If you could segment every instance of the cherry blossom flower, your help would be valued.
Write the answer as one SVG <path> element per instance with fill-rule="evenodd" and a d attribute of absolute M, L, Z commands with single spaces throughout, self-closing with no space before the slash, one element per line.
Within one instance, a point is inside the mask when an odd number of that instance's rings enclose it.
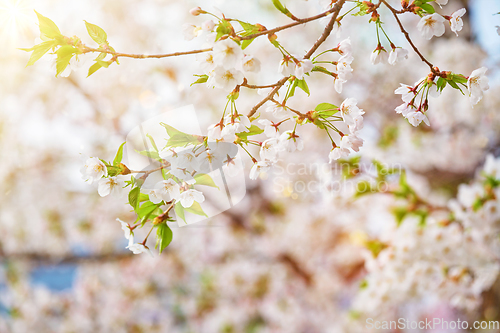
<path fill-rule="evenodd" d="M 281 147 L 279 145 L 279 140 L 276 138 L 271 138 L 264 141 L 261 146 L 260 152 L 260 156 L 262 160 L 269 160 L 275 162 L 277 161 L 279 151 Z"/>
<path fill-rule="evenodd" d="M 266 112 L 274 113 L 273 114 L 274 116 L 281 119 L 287 116 L 288 114 L 286 107 L 280 104 L 273 103 L 273 104 L 268 105 L 266 108 Z"/>
<path fill-rule="evenodd" d="M 373 52 L 370 57 L 370 59 L 371 63 L 375 65 L 382 62 L 386 62 L 388 58 L 388 55 L 386 50 L 379 44 L 375 50 Z"/>
<path fill-rule="evenodd" d="M 216 67 L 216 65 L 214 61 L 213 54 L 212 52 L 204 52 L 206 53 L 201 53 L 196 55 L 196 59 L 200 64 L 201 69 L 207 74 L 213 71 Z"/>
<path fill-rule="evenodd" d="M 232 90 L 238 85 L 243 83 L 244 77 L 243 73 L 235 69 L 225 69 L 221 67 L 217 67 L 214 72 L 214 77 L 215 87 L 226 90 Z"/>
<path fill-rule="evenodd" d="M 413 109 L 412 108 L 409 104 L 405 102 L 405 103 L 402 104 L 395 109 L 398 114 L 402 114 L 405 119 L 409 112 L 412 112 Z"/>
<path fill-rule="evenodd" d="M 243 53 L 240 47 L 236 42 L 231 39 L 227 39 L 216 42 L 214 45 L 213 48 L 214 59 L 216 64 L 225 68 L 226 69 L 232 69 L 240 62 L 243 57 Z"/>
<path fill-rule="evenodd" d="M 113 177 L 103 178 L 98 182 L 98 192 L 101 197 L 107 196 L 107 195 L 111 194 L 119 196 L 123 193 L 123 188 L 125 185 L 125 180 L 127 177 L 122 175 L 118 175 Z"/>
<path fill-rule="evenodd" d="M 256 180 L 258 176 L 262 173 L 267 171 L 273 164 L 274 163 L 268 160 L 263 160 L 255 163 L 254 164 L 250 171 L 249 178 L 253 180 Z"/>
<path fill-rule="evenodd" d="M 395 47 L 397 48 L 393 48 L 389 54 L 388 61 L 389 64 L 394 65 L 398 62 L 404 59 L 408 59 L 408 50 L 405 49 L 400 47 Z"/>
<path fill-rule="evenodd" d="M 334 81 L 334 87 L 337 93 L 342 93 L 343 85 L 343 84 L 348 81 L 341 79 L 340 77 L 336 77 Z"/>
<path fill-rule="evenodd" d="M 417 26 L 418 30 L 420 31 L 422 35 L 425 39 L 430 40 L 434 36 L 440 37 L 444 34 L 445 28 L 444 24 L 445 20 L 441 15 L 436 13 L 422 17 Z"/>
<path fill-rule="evenodd" d="M 125 222 L 118 218 L 115 220 L 118 221 L 121 225 L 121 227 L 124 232 L 124 237 L 129 241 L 129 245 L 133 244 L 133 240 L 134 234 L 129 224 Z"/>
<path fill-rule="evenodd" d="M 342 55 L 348 56 L 352 54 L 352 47 L 350 38 L 348 38 L 343 40 L 337 45 L 336 50 Z"/>
<path fill-rule="evenodd" d="M 282 74 L 284 76 L 289 76 L 294 74 L 295 68 L 295 64 L 293 60 L 289 57 L 285 57 L 280 61 L 279 65 L 278 72 Z"/>
<path fill-rule="evenodd" d="M 206 20 L 208 21 L 204 21 L 201 26 L 203 30 L 208 32 L 212 32 L 215 27 L 215 23 L 211 20 Z"/>
<path fill-rule="evenodd" d="M 471 104 L 474 105 L 478 103 L 483 97 L 483 92 L 489 90 L 489 81 L 485 74 L 487 70 L 486 66 L 481 68 L 474 70 L 469 77 L 467 83 L 467 87 L 469 92 Z"/>
<path fill-rule="evenodd" d="M 347 98 L 347 99 L 343 101 L 339 109 L 344 122 L 348 125 L 354 126 L 357 124 L 354 120 L 355 118 L 364 114 L 365 112 L 357 106 L 357 100 L 353 98 Z"/>
<path fill-rule="evenodd" d="M 183 34 L 185 39 L 189 41 L 194 39 L 194 38 L 199 36 L 202 32 L 202 28 L 194 25 L 189 24 L 185 23 L 187 24 L 183 24 L 182 28 Z"/>
<path fill-rule="evenodd" d="M 360 138 L 355 134 L 352 134 L 348 135 L 344 135 L 341 140 L 340 148 L 345 149 L 349 149 L 349 148 L 357 152 L 358 152 L 360 147 L 362 147 L 364 140 Z"/>
<path fill-rule="evenodd" d="M 298 61 L 295 65 L 295 69 L 294 73 L 297 78 L 299 79 L 303 79 L 304 75 L 312 70 L 314 66 L 311 60 L 307 59 L 303 59 Z"/>
<path fill-rule="evenodd" d="M 348 125 L 348 127 L 350 131 L 350 133 L 354 134 L 355 133 L 362 129 L 364 125 L 364 120 L 362 116 L 360 115 L 353 118 L 354 124 L 355 125 Z"/>
<path fill-rule="evenodd" d="M 199 203 L 200 203 L 204 202 L 205 198 L 202 192 L 192 189 L 188 189 L 190 190 L 185 191 L 180 194 L 179 200 L 181 204 L 184 208 L 188 208 L 192 206 L 195 201 Z"/>
<path fill-rule="evenodd" d="M 349 80 L 352 76 L 352 71 L 351 64 L 354 59 L 351 55 L 344 55 L 339 58 L 336 67 L 337 74 L 339 79 L 345 81 Z"/>
<path fill-rule="evenodd" d="M 448 2 L 448 0 L 435 0 L 435 1 L 442 9 L 442 6 L 446 5 Z"/>
<path fill-rule="evenodd" d="M 449 22 L 450 22 L 451 29 L 458 37 L 458 31 L 461 31 L 463 27 L 463 23 L 462 16 L 466 14 L 466 10 L 465 8 L 461 8 L 452 14 Z"/>
<path fill-rule="evenodd" d="M 81 168 L 82 178 L 90 184 L 102 178 L 103 177 L 107 176 L 107 169 L 104 163 L 96 157 L 91 157 L 86 160 L 85 165 Z"/>
<path fill-rule="evenodd" d="M 208 127 L 207 133 L 208 141 L 219 141 L 223 140 L 222 135 L 222 131 L 221 124 L 219 123 L 215 124 L 213 124 Z"/>
<path fill-rule="evenodd" d="M 329 156 L 329 163 L 331 163 L 335 160 L 337 160 L 341 158 L 345 158 L 349 156 L 350 153 L 348 149 L 337 147 L 336 147 L 330 151 Z"/>
<path fill-rule="evenodd" d="M 411 103 L 415 96 L 414 87 L 404 84 L 401 83 L 399 88 L 396 89 L 394 93 L 397 94 L 401 94 L 402 96 L 401 95 L 402 100 L 406 103 Z"/>
<path fill-rule="evenodd" d="M 419 111 L 410 111 L 406 116 L 410 124 L 416 127 L 417 126 L 418 126 L 423 120 L 426 125 L 430 126 L 429 120 L 428 119 L 425 114 Z"/>
<path fill-rule="evenodd" d="M 245 73 L 250 72 L 258 73 L 259 72 L 261 68 L 261 64 L 259 60 L 258 59 L 254 57 L 249 55 L 245 55 L 242 60 L 241 64 L 241 68 Z"/>
<path fill-rule="evenodd" d="M 142 244 L 138 243 L 133 243 L 135 244 L 129 244 L 126 248 L 133 252 L 133 254 L 149 253 L 153 258 L 154 256 L 150 249 L 146 246 Z"/>
<path fill-rule="evenodd" d="M 297 150 L 299 150 L 299 151 L 303 149 L 304 145 L 303 139 L 296 134 L 295 131 L 289 130 L 284 132 L 280 135 L 279 140 L 280 149 L 291 153 Z"/>
<path fill-rule="evenodd" d="M 180 186 L 172 179 L 168 179 L 159 182 L 155 184 L 155 189 L 149 192 L 149 198 L 152 203 L 157 204 L 163 201 L 167 202 L 173 199 L 176 200 L 180 197 Z"/>
<path fill-rule="evenodd" d="M 264 132 L 263 132 L 267 137 L 272 138 L 276 137 L 279 134 L 277 126 L 274 126 L 274 123 L 267 119 L 261 119 L 257 122 L 260 124 L 264 126 Z"/>

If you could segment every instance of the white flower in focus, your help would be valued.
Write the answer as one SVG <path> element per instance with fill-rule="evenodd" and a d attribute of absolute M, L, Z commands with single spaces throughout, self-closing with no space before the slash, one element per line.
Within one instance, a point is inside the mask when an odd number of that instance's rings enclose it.
<path fill-rule="evenodd" d="M 339 58 L 336 67 L 338 78 L 344 81 L 345 81 L 349 80 L 352 76 L 352 71 L 351 64 L 354 59 L 351 55 L 344 55 Z"/>
<path fill-rule="evenodd" d="M 357 132 L 363 128 L 364 124 L 364 120 L 362 116 L 360 115 L 355 117 L 354 116 L 353 122 L 354 120 L 354 125 L 348 125 L 349 130 L 351 134 L 353 134 Z"/>
<path fill-rule="evenodd" d="M 444 34 L 445 28 L 444 24 L 445 20 L 441 15 L 436 13 L 422 17 L 417 26 L 418 30 L 420 31 L 422 35 L 425 39 L 430 40 L 434 36 L 440 37 Z"/>
<path fill-rule="evenodd" d="M 397 48 L 393 48 L 389 54 L 388 61 L 389 64 L 394 65 L 398 62 L 404 59 L 408 59 L 408 50 L 405 49 L 400 47 L 395 47 Z"/>
<path fill-rule="evenodd" d="M 304 145 L 303 139 L 297 135 L 294 131 L 290 130 L 289 130 L 282 133 L 279 138 L 279 142 L 280 150 L 283 150 L 291 153 L 297 150 L 299 150 L 299 151 L 303 149 Z"/>
<path fill-rule="evenodd" d="M 416 127 L 417 127 L 423 120 L 426 125 L 430 126 L 430 124 L 428 118 L 427 119 L 426 115 L 419 111 L 410 111 L 406 116 L 410 124 Z"/>
<path fill-rule="evenodd" d="M 227 124 L 229 125 L 225 125 L 221 132 L 221 135 L 223 139 L 223 141 L 230 142 L 234 142 L 236 139 L 236 135 L 238 127 L 237 125 L 231 124 Z"/>
<path fill-rule="evenodd" d="M 299 60 L 295 65 L 295 69 L 294 74 L 299 80 L 303 79 L 304 75 L 312 70 L 314 66 L 311 60 L 307 59 L 302 59 L 304 60 Z"/>
<path fill-rule="evenodd" d="M 489 89 L 489 81 L 485 74 L 487 70 L 486 66 L 480 68 L 473 71 L 468 79 L 467 83 L 467 87 L 469 91 L 470 99 L 472 105 L 476 104 L 481 100 L 483 96 L 483 92 Z"/>
<path fill-rule="evenodd" d="M 258 59 L 254 57 L 249 55 L 245 55 L 242 60 L 241 67 L 241 68 L 245 73 L 250 72 L 258 73 L 259 72 L 261 68 L 261 64 L 259 60 Z"/>
<path fill-rule="evenodd" d="M 204 52 L 206 53 L 201 53 L 196 55 L 196 59 L 200 64 L 201 69 L 207 74 L 213 71 L 216 67 L 216 65 L 213 58 L 213 53 L 211 52 Z"/>
<path fill-rule="evenodd" d="M 261 119 L 257 122 L 260 124 L 264 126 L 264 134 L 269 138 L 273 138 L 277 136 L 279 134 L 277 126 L 274 126 L 274 123 L 267 119 Z"/>
<path fill-rule="evenodd" d="M 360 138 L 355 134 L 351 134 L 349 135 L 344 135 L 341 140 L 340 148 L 348 150 L 349 148 L 354 150 L 354 151 L 358 152 L 360 147 L 364 146 L 363 145 L 364 140 Z"/>
<path fill-rule="evenodd" d="M 388 56 L 387 52 L 384 48 L 379 45 L 373 52 L 370 57 L 370 60 L 373 65 L 374 65 L 378 64 L 382 62 L 386 62 L 388 58 Z"/>
<path fill-rule="evenodd" d="M 361 116 L 365 113 L 362 109 L 358 108 L 357 104 L 357 100 L 353 98 L 347 98 L 347 99 L 343 101 L 339 109 L 344 122 L 348 125 L 354 126 L 357 124 L 354 120 L 356 117 Z"/>
<path fill-rule="evenodd" d="M 435 0 L 435 1 L 442 9 L 442 6 L 446 5 L 448 2 L 448 0 Z"/>
<path fill-rule="evenodd" d="M 294 74 L 295 68 L 295 63 L 290 57 L 286 57 L 281 60 L 279 65 L 278 72 L 282 74 L 284 76 L 289 76 Z"/>
<path fill-rule="evenodd" d="M 189 24 L 185 23 L 187 24 L 183 24 L 182 28 L 183 34 L 185 39 L 189 41 L 194 39 L 194 38 L 199 36 L 202 32 L 202 28 L 194 25 Z"/>
<path fill-rule="evenodd" d="M 235 126 L 235 133 L 246 132 L 248 132 L 250 127 L 251 127 L 251 123 L 248 117 L 244 115 L 240 114 L 239 115 L 232 117 L 234 116 L 229 115 L 225 117 L 225 122 L 226 126 Z"/>
<path fill-rule="evenodd" d="M 125 187 L 125 179 L 128 177 L 121 175 L 119 175 L 114 177 L 102 178 L 98 183 L 98 192 L 101 197 L 108 196 L 106 195 L 112 194 L 118 196 L 122 195 L 123 189 L 124 185 Z"/>
<path fill-rule="evenodd" d="M 352 47 L 351 43 L 350 38 L 347 38 L 339 43 L 336 48 L 338 52 L 342 55 L 348 56 L 351 55 L 352 51 Z"/>
<path fill-rule="evenodd" d="M 466 9 L 465 8 L 461 8 L 453 13 L 451 16 L 450 21 L 451 30 L 458 36 L 458 31 L 461 31 L 463 27 L 463 23 L 462 16 L 466 13 Z"/>
<path fill-rule="evenodd" d="M 398 114 L 402 114 L 406 119 L 407 114 L 413 111 L 412 107 L 407 103 L 403 103 L 395 109 Z"/>
<path fill-rule="evenodd" d="M 199 203 L 202 203 L 205 199 L 205 198 L 202 192 L 192 189 L 188 189 L 190 190 L 185 191 L 180 194 L 179 200 L 181 204 L 184 208 L 188 208 L 192 206 L 195 201 Z"/>
<path fill-rule="evenodd" d="M 332 160 L 337 160 L 341 158 L 345 158 L 349 156 L 350 153 L 348 149 L 341 148 L 339 147 L 334 147 L 329 154 L 329 163 L 331 163 L 334 161 Z"/>
<path fill-rule="evenodd" d="M 240 47 L 236 42 L 231 39 L 224 39 L 226 40 L 219 41 L 214 44 L 213 49 L 214 59 L 217 65 L 222 66 L 227 69 L 233 69 L 240 62 L 243 57 L 243 53 Z"/>
<path fill-rule="evenodd" d="M 91 157 L 86 160 L 85 165 L 81 168 L 82 178 L 87 181 L 91 184 L 96 181 L 103 177 L 107 176 L 107 169 L 104 163 L 96 157 Z"/>
<path fill-rule="evenodd" d="M 180 192 L 180 186 L 172 179 L 168 179 L 159 182 L 155 185 L 155 189 L 149 193 L 149 198 L 152 203 L 157 204 L 163 201 L 167 202 L 173 199 L 176 200 L 179 198 Z"/>
<path fill-rule="evenodd" d="M 149 253 L 153 258 L 154 256 L 149 248 L 142 244 L 136 243 L 132 244 L 129 244 L 126 248 L 133 252 L 133 254 Z"/>
<path fill-rule="evenodd" d="M 129 224 L 125 222 L 118 218 L 115 220 L 118 221 L 121 225 L 121 227 L 124 232 L 124 237 L 129 241 L 129 245 L 133 244 L 133 238 L 134 234 Z"/>
<path fill-rule="evenodd" d="M 215 124 L 213 124 L 208 127 L 208 134 L 207 132 L 208 141 L 212 141 L 213 142 L 222 140 L 222 131 L 221 124 L 219 123 Z"/>
<path fill-rule="evenodd" d="M 402 100 L 406 103 L 411 103 L 415 96 L 414 87 L 400 83 L 401 87 L 397 88 L 394 93 L 397 94 L 401 94 L 402 96 L 401 95 Z"/>
<path fill-rule="evenodd" d="M 262 160 L 269 160 L 275 162 L 277 160 L 280 147 L 279 146 L 279 140 L 276 138 L 271 138 L 264 141 L 261 146 L 260 152 L 260 156 Z"/>
<path fill-rule="evenodd" d="M 232 90 L 238 85 L 243 83 L 244 77 L 243 73 L 235 69 L 225 69 L 221 67 L 217 67 L 214 72 L 214 81 L 216 87 L 225 90 Z"/>
<path fill-rule="evenodd" d="M 267 171 L 271 167 L 273 163 L 271 161 L 267 160 L 262 160 L 264 161 L 259 161 L 255 163 L 251 169 L 249 176 L 250 179 L 255 180 L 257 179 L 260 174 Z"/>
<path fill-rule="evenodd" d="M 201 26 L 202 29 L 207 32 L 212 32 L 215 26 L 215 23 L 211 20 L 206 20 L 208 21 L 204 21 Z"/>
<path fill-rule="evenodd" d="M 274 116 L 281 119 L 287 116 L 288 114 L 286 107 L 282 106 L 281 104 L 277 104 L 273 103 L 273 104 L 267 106 L 266 111 L 267 112 L 269 112 L 273 113 Z"/>
<path fill-rule="evenodd" d="M 337 93 L 342 93 L 343 85 L 346 81 L 340 78 L 340 77 L 336 77 L 334 83 L 334 87 Z"/>

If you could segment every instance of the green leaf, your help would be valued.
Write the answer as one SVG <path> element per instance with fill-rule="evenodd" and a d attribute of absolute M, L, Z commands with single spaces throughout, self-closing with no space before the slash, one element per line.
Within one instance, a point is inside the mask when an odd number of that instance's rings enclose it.
<path fill-rule="evenodd" d="M 325 68 L 321 66 L 314 66 L 312 70 L 310 71 L 313 72 L 319 72 L 332 76 L 333 74 L 333 73 L 329 71 Z"/>
<path fill-rule="evenodd" d="M 291 87 L 289 91 L 288 96 L 285 98 L 290 98 L 290 97 L 294 96 L 296 87 L 297 87 L 299 79 L 298 81 L 298 79 L 294 79 Z"/>
<path fill-rule="evenodd" d="M 324 117 L 329 117 L 333 115 L 339 111 L 337 106 L 334 105 L 329 103 L 321 103 L 317 105 L 315 109 L 318 113 L 319 114 Z"/>
<path fill-rule="evenodd" d="M 58 37 L 61 37 L 62 35 L 59 29 L 55 23 L 51 20 L 35 11 L 39 21 L 39 27 L 41 35 L 41 40 L 48 39 L 54 39 Z"/>
<path fill-rule="evenodd" d="M 243 40 L 241 46 L 242 50 L 246 49 L 255 39 L 256 38 L 252 38 L 252 39 Z"/>
<path fill-rule="evenodd" d="M 216 41 L 220 39 L 222 36 L 226 35 L 231 34 L 232 30 L 232 26 L 229 21 L 225 20 L 221 20 L 216 30 L 217 34 L 216 37 Z"/>
<path fill-rule="evenodd" d="M 129 203 L 136 212 L 139 206 L 139 203 L 140 187 L 134 187 L 129 193 L 128 197 Z"/>
<path fill-rule="evenodd" d="M 186 221 L 184 212 L 184 208 L 181 204 L 180 202 L 176 202 L 175 206 L 174 207 L 175 212 L 177 217 L 180 218 L 187 224 Z"/>
<path fill-rule="evenodd" d="M 245 22 L 241 21 L 238 21 L 247 34 L 252 34 L 258 32 L 259 30 L 258 26 Z"/>
<path fill-rule="evenodd" d="M 138 152 L 138 153 L 149 158 L 155 159 L 157 160 L 161 159 L 158 152 L 154 151 L 145 150 L 143 151 L 135 151 Z"/>
<path fill-rule="evenodd" d="M 203 216 L 209 217 L 208 216 L 203 210 L 198 202 L 194 201 L 191 207 L 185 208 L 184 207 L 185 211 L 198 215 Z"/>
<path fill-rule="evenodd" d="M 440 92 L 441 91 L 445 88 L 446 84 L 446 80 L 441 77 L 439 77 L 436 84 L 437 84 L 437 88 Z"/>
<path fill-rule="evenodd" d="M 20 50 L 29 51 L 33 51 L 28 62 L 26 66 L 27 67 L 32 65 L 37 61 L 44 55 L 52 48 L 56 46 L 58 44 L 54 41 L 48 41 L 37 45 L 30 49 L 22 49 Z"/>
<path fill-rule="evenodd" d="M 203 185 L 217 188 L 218 190 L 219 188 L 215 183 L 210 175 L 206 174 L 200 174 L 202 173 L 194 175 L 194 178 L 196 181 L 195 185 Z"/>
<path fill-rule="evenodd" d="M 102 60 L 104 60 L 106 58 L 107 54 L 108 53 L 102 52 L 96 57 L 95 61 Z"/>
<path fill-rule="evenodd" d="M 71 59 L 78 51 L 77 49 L 72 46 L 68 45 L 64 45 L 59 48 L 56 53 L 57 54 L 56 67 L 56 76 L 60 75 L 67 67 L 68 66 Z"/>
<path fill-rule="evenodd" d="M 85 21 L 85 24 L 88 32 L 90 36 L 94 41 L 100 45 L 106 43 L 107 39 L 107 35 L 105 31 L 101 28 L 98 26 Z"/>
<path fill-rule="evenodd" d="M 94 63 L 89 69 L 87 78 L 88 77 L 94 73 L 101 68 L 103 67 L 98 63 Z"/>
<path fill-rule="evenodd" d="M 96 63 L 100 65 L 101 67 L 108 68 L 110 64 L 110 62 L 101 60 L 96 60 Z"/>
<path fill-rule="evenodd" d="M 404 206 L 402 207 L 394 207 L 392 210 L 393 213 L 395 217 L 397 225 L 400 226 L 404 219 L 407 215 L 408 214 L 408 210 L 406 206 L 405 208 Z"/>
<path fill-rule="evenodd" d="M 126 142 L 125 142 L 121 144 L 114 159 L 113 164 L 114 166 L 118 166 L 121 163 L 123 155 L 123 148 Z"/>
<path fill-rule="evenodd" d="M 422 5 L 418 6 L 428 13 L 431 14 L 435 13 L 435 10 L 433 6 L 429 4 L 420 4 Z"/>
<path fill-rule="evenodd" d="M 163 223 L 157 226 L 157 242 L 155 248 L 158 248 L 160 255 L 164 249 L 170 244 L 173 238 L 173 234 L 171 229 L 170 228 L 167 224 L 168 223 Z"/>
<path fill-rule="evenodd" d="M 284 6 L 281 4 L 280 0 L 272 0 L 273 3 L 276 8 L 281 12 L 289 17 L 293 16 L 292 15 L 288 9 Z"/>
<path fill-rule="evenodd" d="M 189 86 L 192 86 L 196 84 L 199 84 L 207 82 L 209 77 L 208 75 L 196 75 L 194 76 L 199 76 L 199 78 L 194 82 Z"/>
<path fill-rule="evenodd" d="M 136 210 L 138 217 L 143 225 L 149 219 L 153 219 L 164 212 L 159 208 L 162 204 L 155 204 L 149 201 L 148 201 L 141 205 L 142 206 Z"/>
<path fill-rule="evenodd" d="M 146 134 L 146 135 L 150 141 L 155 151 L 158 152 L 158 148 L 152 136 L 148 134 Z"/>
<path fill-rule="evenodd" d="M 167 147 L 183 147 L 189 144 L 193 144 L 196 145 L 202 143 L 202 137 L 192 135 L 181 132 L 171 126 L 164 123 L 159 124 L 165 127 L 167 132 L 169 136 L 167 143 Z"/>
<path fill-rule="evenodd" d="M 265 131 L 259 127 L 255 125 L 252 125 L 249 129 L 249 130 L 250 131 L 246 132 L 237 133 L 237 135 L 240 139 L 245 140 L 250 136 L 261 134 Z"/>
<path fill-rule="evenodd" d="M 305 80 L 306 79 L 301 79 L 303 80 L 297 80 L 298 84 L 297 82 L 297 87 L 301 88 L 301 89 L 309 95 L 310 95 L 310 92 L 307 84 Z"/>

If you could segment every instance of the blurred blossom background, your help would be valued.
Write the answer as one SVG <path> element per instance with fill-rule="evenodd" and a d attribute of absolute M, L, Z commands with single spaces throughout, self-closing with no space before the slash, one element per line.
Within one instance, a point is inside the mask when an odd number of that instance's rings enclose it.
<path fill-rule="evenodd" d="M 18 49 L 32 47 L 39 34 L 35 10 L 53 20 L 66 36 L 78 35 L 87 45 L 93 45 L 82 20 L 97 24 L 107 32 L 110 43 L 119 52 L 153 54 L 202 48 L 204 39 L 184 40 L 182 23 L 201 24 L 205 18 L 190 16 L 189 9 L 199 5 L 208 10 L 220 9 L 226 16 L 271 27 L 290 22 L 267 0 L 225 0 L 183 1 L 165 0 L 123 1 L 0 0 L 0 332 L 298 332 L 366 332 L 365 319 L 392 320 L 402 317 L 414 320 L 437 317 L 449 320 L 500 320 L 499 235 L 498 216 L 467 216 L 468 225 L 479 233 L 470 236 L 458 227 L 437 225 L 431 217 L 423 230 L 415 218 L 407 218 L 398 229 L 392 209 L 400 203 L 392 196 L 377 193 L 354 200 L 353 180 L 342 182 L 341 172 L 327 162 L 331 146 L 327 136 L 310 125 L 299 128 L 306 144 L 303 151 L 283 156 L 279 168 L 254 181 L 246 179 L 247 194 L 243 201 L 227 212 L 192 226 L 174 229 L 174 240 L 161 256 L 133 255 L 128 249 L 117 219 L 135 221 L 124 200 L 99 196 L 95 187 L 84 182 L 79 171 L 87 155 L 110 160 L 133 126 L 162 113 L 193 103 L 203 129 L 218 120 L 225 104 L 225 92 L 191 84 L 202 71 L 193 56 L 153 60 L 120 59 L 121 64 L 102 69 L 86 79 L 92 56 L 67 78 L 55 78 L 55 69 L 48 56 L 26 69 L 29 54 Z M 331 48 L 350 35 L 354 48 L 353 77 L 338 95 L 329 76 L 317 74 L 308 80 L 311 97 L 299 90 L 289 104 L 297 110 L 311 110 L 322 101 L 339 105 L 346 97 L 354 97 L 366 112 L 361 162 L 368 166 L 373 157 L 390 166 L 407 169 L 408 181 L 421 196 L 436 204 L 446 205 L 477 178 L 488 154 L 500 155 L 500 93 L 499 80 L 500 38 L 495 27 L 500 24 L 500 3 L 492 0 L 450 0 L 441 12 L 449 14 L 462 7 L 467 8 L 464 29 L 458 38 L 448 30 L 443 37 L 425 41 L 415 28 L 419 18 L 403 15 L 403 21 L 420 50 L 439 68 L 469 75 L 473 70 L 486 65 L 491 84 L 482 101 L 472 109 L 467 97 L 446 88 L 441 97 L 431 100 L 428 116 L 432 126 L 413 127 L 393 109 L 401 103 L 393 91 L 402 83 L 411 84 L 427 74 L 428 68 L 410 51 L 410 59 L 395 66 L 371 64 L 369 58 L 376 45 L 375 30 L 366 17 L 345 17 L 340 36 L 331 35 L 322 49 Z M 256 40 L 245 51 L 262 60 L 262 72 L 249 78 L 250 83 L 265 84 L 278 81 L 280 54 L 265 38 Z M 321 20 L 279 33 L 280 41 L 294 54 L 304 54 L 322 32 L 327 22 Z M 323 11 L 317 0 L 287 0 L 288 8 L 302 18 Z M 389 12 L 380 11 L 394 44 L 410 49 Z M 238 109 L 247 111 L 262 98 L 251 90 L 239 94 Z M 387 244 L 376 257 L 372 248 L 375 241 Z M 493 243 L 486 250 L 477 245 L 487 238 Z M 500 202 L 494 201 L 490 208 L 500 210 Z M 247 172 L 253 163 L 246 158 Z"/>

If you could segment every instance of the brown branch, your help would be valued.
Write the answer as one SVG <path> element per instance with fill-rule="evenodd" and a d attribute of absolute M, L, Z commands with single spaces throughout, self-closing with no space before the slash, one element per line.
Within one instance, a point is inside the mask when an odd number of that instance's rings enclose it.
<path fill-rule="evenodd" d="M 212 51 L 212 48 L 202 49 L 198 50 L 186 51 L 172 53 L 166 54 L 156 54 L 152 55 L 140 54 L 131 54 L 114 52 L 110 50 L 100 49 L 86 47 L 83 49 L 83 53 L 96 52 L 111 54 L 116 58 L 121 57 L 125 57 L 137 59 L 161 58 L 171 57 L 185 55 L 195 54 Z"/>
<path fill-rule="evenodd" d="M 346 0 L 341 0 L 336 3 L 332 9 L 333 15 L 320 38 L 319 38 L 313 46 L 307 53 L 304 57 L 304 59 L 309 59 L 325 40 L 327 39 L 331 32 L 333 28 L 339 13 Z"/>
<path fill-rule="evenodd" d="M 299 111 L 293 109 L 287 106 L 284 106 L 288 109 L 299 116 L 299 117 L 306 118 L 307 118 L 307 115 L 302 113 Z M 280 103 L 273 98 L 272 98 L 269 100 L 279 105 L 281 105 L 281 103 Z"/>
<path fill-rule="evenodd" d="M 432 72 L 436 74 L 436 70 L 434 69 L 434 65 L 431 63 L 425 58 L 414 44 L 409 35 L 409 34 L 404 28 L 398 16 L 399 12 L 394 8 L 385 1 L 387 0 L 380 0 L 380 2 L 385 4 L 388 9 L 392 12 L 399 26 L 401 31 L 415 52 L 420 58 L 421 60 L 427 64 L 430 68 Z"/>
<path fill-rule="evenodd" d="M 278 91 L 286 82 L 289 78 L 288 76 L 283 78 L 277 82 L 275 88 L 260 102 L 252 108 L 252 110 L 248 113 L 247 117 L 249 117 L 253 116 L 260 107 L 268 101 L 271 100 Z"/>

